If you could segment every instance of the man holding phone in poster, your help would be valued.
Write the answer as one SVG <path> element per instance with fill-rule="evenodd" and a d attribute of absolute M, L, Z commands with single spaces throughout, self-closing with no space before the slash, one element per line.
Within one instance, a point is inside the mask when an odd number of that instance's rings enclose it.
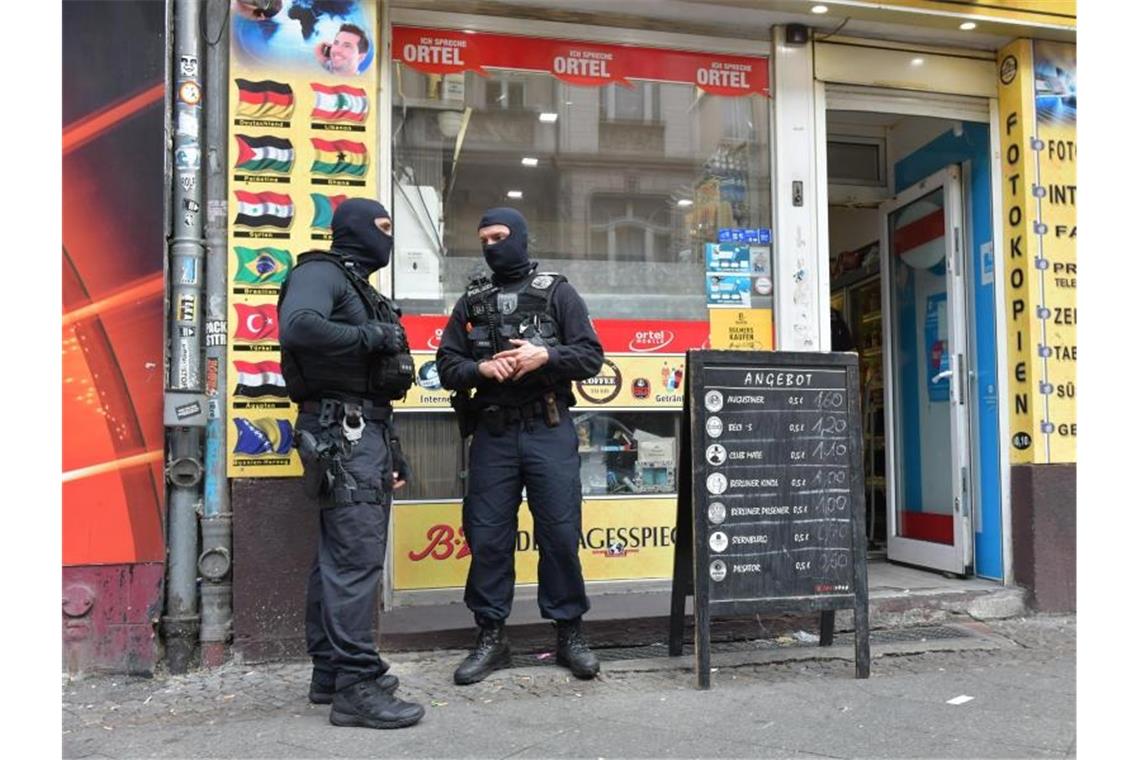
<path fill-rule="evenodd" d="M 323 68 L 330 73 L 342 75 L 357 75 L 362 62 L 368 54 L 370 44 L 364 30 L 354 24 L 344 23 L 331 42 L 319 42 L 316 48 L 316 55 Z"/>

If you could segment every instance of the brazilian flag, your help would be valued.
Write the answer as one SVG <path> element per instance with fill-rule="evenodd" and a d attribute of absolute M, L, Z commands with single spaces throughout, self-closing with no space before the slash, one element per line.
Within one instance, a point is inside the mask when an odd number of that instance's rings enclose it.
<path fill-rule="evenodd" d="M 238 259 L 234 282 L 239 284 L 260 285 L 279 284 L 283 283 L 292 266 L 292 258 L 289 251 L 276 248 L 251 248 L 238 246 L 234 249 Z"/>

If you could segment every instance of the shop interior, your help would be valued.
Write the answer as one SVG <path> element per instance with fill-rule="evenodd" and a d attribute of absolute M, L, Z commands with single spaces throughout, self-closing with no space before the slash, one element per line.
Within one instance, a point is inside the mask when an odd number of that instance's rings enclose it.
<path fill-rule="evenodd" d="M 827 119 L 828 215 L 833 342 L 836 337 L 836 314 L 841 320 L 860 359 L 864 438 L 864 461 L 869 549 L 870 557 L 885 557 L 887 540 L 887 487 L 886 426 L 884 368 L 884 330 L 892 329 L 883 319 L 881 276 L 882 261 L 880 243 L 883 228 L 882 205 L 896 194 L 894 167 L 902 160 L 949 130 L 961 130 L 961 123 L 945 119 L 874 112 L 828 110 Z"/>

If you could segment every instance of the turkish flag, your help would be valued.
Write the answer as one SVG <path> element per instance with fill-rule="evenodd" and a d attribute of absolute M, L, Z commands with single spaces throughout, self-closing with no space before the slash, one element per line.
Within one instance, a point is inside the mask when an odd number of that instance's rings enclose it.
<path fill-rule="evenodd" d="M 279 337 L 278 329 L 277 308 L 274 304 L 255 305 L 241 304 L 235 304 L 237 319 L 237 324 L 234 335 L 235 339 L 254 342 L 265 341 L 277 341 Z"/>

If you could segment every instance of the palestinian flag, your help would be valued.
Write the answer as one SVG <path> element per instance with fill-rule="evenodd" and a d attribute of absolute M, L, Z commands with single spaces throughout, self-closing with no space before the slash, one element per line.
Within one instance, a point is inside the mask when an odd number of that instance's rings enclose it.
<path fill-rule="evenodd" d="M 294 213 L 293 203 L 289 195 L 271 192 L 256 193 L 238 190 L 234 193 L 238 203 L 238 212 L 234 220 L 234 224 L 252 227 L 270 226 L 281 228 L 291 227 Z"/>
<path fill-rule="evenodd" d="M 311 115 L 313 119 L 324 121 L 341 121 L 364 122 L 368 112 L 368 98 L 365 90 L 347 85 L 329 86 L 316 83 L 310 83 L 315 95 L 315 104 Z"/>
<path fill-rule="evenodd" d="M 290 84 L 268 80 L 254 81 L 238 78 L 236 80 L 239 98 L 236 114 L 239 118 L 271 120 L 288 120 L 292 115 L 295 100 Z"/>
<path fill-rule="evenodd" d="M 268 454 L 288 455 L 293 446 L 293 430 L 289 419 L 271 418 L 252 420 L 242 417 L 234 417 L 234 423 L 238 433 L 232 453 L 256 456 Z"/>
<path fill-rule="evenodd" d="M 254 362 L 234 361 L 233 365 L 237 376 L 237 383 L 234 390 L 234 395 L 252 398 L 258 398 L 266 396 L 287 397 L 287 390 L 279 362 L 271 361 Z"/>
<path fill-rule="evenodd" d="M 347 140 L 325 140 L 317 138 L 310 138 L 316 154 L 311 169 L 313 173 L 328 175 L 347 175 L 361 177 L 366 176 L 368 160 L 367 151 L 363 143 Z"/>
<path fill-rule="evenodd" d="M 256 173 L 263 172 L 289 173 L 293 166 L 295 154 L 291 140 L 270 136 L 257 137 L 238 134 L 234 136 L 237 143 L 237 158 L 235 169 Z"/>
<path fill-rule="evenodd" d="M 330 196 L 318 193 L 310 193 L 314 204 L 314 214 L 311 227 L 316 228 L 331 229 L 331 223 L 333 215 L 339 205 L 347 199 L 347 195 L 340 195 Z"/>
<path fill-rule="evenodd" d="M 283 283 L 292 267 L 292 257 L 288 250 L 273 248 L 252 248 L 237 246 L 233 249 L 238 258 L 237 270 L 234 276 L 234 283 L 254 285 L 277 284 Z"/>

